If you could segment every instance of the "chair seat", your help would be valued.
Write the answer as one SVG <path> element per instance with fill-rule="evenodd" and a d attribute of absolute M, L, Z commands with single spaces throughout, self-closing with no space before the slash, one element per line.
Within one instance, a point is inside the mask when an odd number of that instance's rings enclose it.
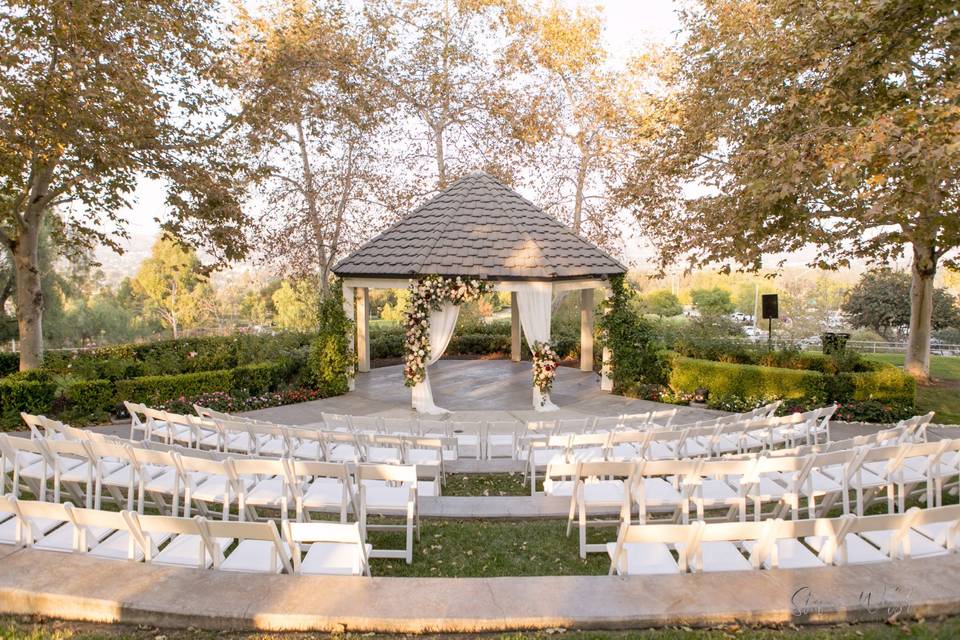
<path fill-rule="evenodd" d="M 34 548 L 53 551 L 72 552 L 74 548 L 74 542 L 75 528 L 72 523 L 65 523 L 48 534 L 34 544 Z M 87 527 L 87 547 L 91 546 L 106 538 L 115 531 L 114 529 L 99 527 Z"/>
<path fill-rule="evenodd" d="M 20 477 L 31 479 L 46 480 L 50 479 L 54 477 L 54 469 L 52 465 L 45 463 L 42 459 L 30 465 L 20 469 Z M 68 470 L 85 463 L 79 460 L 73 459 L 60 458 L 61 471 Z"/>
<path fill-rule="evenodd" d="M 214 560 L 204 551 L 202 538 L 198 535 L 185 534 L 174 537 L 152 560 L 153 563 L 166 565 L 210 568 Z M 222 553 L 234 540 L 228 538 L 219 538 L 214 541 Z"/>
<path fill-rule="evenodd" d="M 311 545 L 301 563 L 300 573 L 306 575 L 363 575 L 363 556 L 361 548 L 357 544 L 325 542 L 316 542 Z M 368 558 L 372 549 L 372 545 L 366 544 Z"/>
<path fill-rule="evenodd" d="M 457 460 L 457 452 L 451 449 L 409 449 L 407 456 L 409 464 L 439 464 L 441 455 L 444 462 L 448 462 Z"/>
<path fill-rule="evenodd" d="M 622 574 L 631 575 L 644 575 L 677 574 L 681 572 L 673 556 L 666 545 L 661 543 L 627 543 L 622 547 L 626 560 L 618 569 Z M 607 552 L 612 561 L 615 553 L 616 543 L 606 543 Z"/>
<path fill-rule="evenodd" d="M 302 503 L 305 508 L 319 508 L 333 506 L 340 506 L 344 499 L 344 491 L 342 483 L 332 478 L 318 478 L 311 483 L 307 489 L 303 492 Z M 347 504 L 352 500 L 349 493 L 346 497 Z"/>
<path fill-rule="evenodd" d="M 701 480 L 700 491 L 704 502 L 711 502 L 724 504 L 728 504 L 739 499 L 739 495 L 728 485 L 724 481 L 713 478 L 706 478 Z"/>
<path fill-rule="evenodd" d="M 625 494 L 625 486 L 623 480 L 598 480 L 585 482 L 583 486 L 583 500 L 586 505 L 600 506 L 607 505 L 617 505 L 622 504 Z"/>
<path fill-rule="evenodd" d="M 297 458 L 309 460 L 318 460 L 322 458 L 322 448 L 317 440 L 308 440 L 303 442 L 294 448 L 293 455 Z"/>
<path fill-rule="evenodd" d="M 646 458 L 653 460 L 667 460 L 676 458 L 676 455 L 672 447 L 665 443 L 655 441 L 650 443 L 647 451 Z"/>
<path fill-rule="evenodd" d="M 274 477 L 259 481 L 246 495 L 245 500 L 245 504 L 252 506 L 257 506 L 280 509 L 284 506 L 284 498 L 286 495 L 286 486 L 282 477 Z"/>
<path fill-rule="evenodd" d="M 644 500 L 647 506 L 670 505 L 678 505 L 682 502 L 682 497 L 678 491 L 668 482 L 661 478 L 645 478 L 643 482 Z"/>
<path fill-rule="evenodd" d="M 693 438 L 688 438 L 683 442 L 682 452 L 683 456 L 690 457 L 698 457 L 707 455 L 710 453 L 710 449 L 708 445 L 708 439 L 701 437 L 695 437 Z"/>
<path fill-rule="evenodd" d="M 225 571 L 260 573 L 282 573 L 283 565 L 277 556 L 277 549 L 274 543 L 264 540 L 242 540 L 224 561 L 219 564 L 219 569 Z"/>
<path fill-rule="evenodd" d="M 777 561 L 777 567 L 784 569 L 811 568 L 824 566 L 824 562 L 815 554 L 797 539 L 790 538 L 775 540 Z M 743 542 L 744 548 L 752 555 L 756 543 L 752 540 Z M 774 566 L 768 554 L 761 565 L 768 570 Z"/>
<path fill-rule="evenodd" d="M 122 560 L 129 559 L 130 538 L 128 531 L 116 531 L 91 549 L 89 553 L 94 556 L 109 559 L 117 559 Z M 159 532 L 151 532 L 149 536 L 157 548 L 170 538 L 170 534 Z M 133 560 L 140 561 L 144 556 L 143 550 L 138 545 L 134 544 L 133 549 Z"/>
<path fill-rule="evenodd" d="M 385 510 L 406 510 L 410 496 L 409 486 L 405 485 L 397 486 L 389 486 L 384 483 L 375 481 L 364 481 L 365 505 L 368 511 Z"/>
<path fill-rule="evenodd" d="M 214 475 L 208 478 L 201 484 L 193 489 L 191 493 L 191 498 L 203 502 L 222 502 L 230 497 L 231 489 L 228 479 L 226 477 Z"/>
<path fill-rule="evenodd" d="M 402 456 L 400 450 L 392 447 L 367 447 L 365 460 L 370 463 L 374 463 L 394 465 L 398 465 L 402 463 Z"/>
<path fill-rule="evenodd" d="M 846 551 L 846 558 L 845 563 L 850 565 L 859 564 L 865 564 L 888 561 L 889 557 L 882 553 L 874 546 L 859 536 L 850 534 L 845 537 Z M 827 539 L 825 536 L 809 536 L 803 539 L 811 548 L 820 554 Z M 837 555 L 837 563 L 841 562 L 838 550 Z"/>
<path fill-rule="evenodd" d="M 707 541 L 700 544 L 702 555 L 702 572 L 736 571 L 752 570 L 752 565 L 732 542 L 726 541 Z M 683 543 L 677 545 L 678 551 L 683 549 Z M 693 558 L 688 560 L 693 565 Z"/>
<path fill-rule="evenodd" d="M 128 487 L 132 481 L 136 481 L 136 475 L 133 465 L 128 464 L 120 468 L 105 476 L 102 481 L 103 485 L 117 487 Z M 146 479 L 151 480 L 158 477 L 170 468 L 167 467 L 155 465 L 143 465 L 140 468 Z"/>
<path fill-rule="evenodd" d="M 557 496 L 568 497 L 572 495 L 573 489 L 575 482 L 571 480 L 555 480 L 551 478 L 548 478 L 543 481 L 544 494 L 550 496 Z"/>
<path fill-rule="evenodd" d="M 176 470 L 171 468 L 166 468 L 162 473 L 144 484 L 146 492 L 172 494 L 174 489 L 174 485 L 178 478 L 178 474 Z M 196 472 L 189 472 L 188 475 L 195 486 L 203 483 L 206 479 L 206 475 Z M 179 483 L 179 493 L 183 495 L 184 489 L 183 482 Z"/>
<path fill-rule="evenodd" d="M 73 467 L 61 475 L 61 482 L 86 482 L 91 469 L 91 464 L 88 462 L 84 462 L 79 465 Z M 101 467 L 103 475 L 109 475 L 129 465 L 120 462 L 106 460 L 101 462 Z"/>
<path fill-rule="evenodd" d="M 435 497 L 440 496 L 438 483 L 431 480 L 418 480 L 417 487 L 417 493 L 419 497 Z"/>
<path fill-rule="evenodd" d="M 909 545 L 909 557 L 925 557 L 930 556 L 943 555 L 947 553 L 946 549 L 920 533 L 911 529 L 908 533 Z M 894 534 L 894 531 L 870 531 L 861 533 L 865 539 L 878 547 L 883 554 L 890 555 L 890 544 Z"/>
<path fill-rule="evenodd" d="M 922 525 L 918 525 L 913 528 L 918 532 L 933 541 L 936 545 L 947 546 L 947 540 L 952 524 L 948 522 L 937 522 Z M 954 546 L 960 546 L 960 532 L 956 532 L 954 539 Z"/>
<path fill-rule="evenodd" d="M 286 455 L 286 444 L 282 438 L 274 436 L 270 436 L 261 440 L 259 444 L 259 454 L 263 456 L 276 457 L 280 457 Z"/>
<path fill-rule="evenodd" d="M 330 462 L 352 462 L 357 460 L 358 456 L 358 451 L 353 445 L 343 444 L 338 444 L 330 448 L 329 457 Z"/>
<path fill-rule="evenodd" d="M 18 465 L 21 469 L 28 467 L 43 460 L 42 456 L 31 452 L 21 451 L 17 451 L 16 453 Z M 8 473 L 13 471 L 14 467 L 13 461 L 5 458 L 3 460 L 3 472 Z"/>
<path fill-rule="evenodd" d="M 18 522 L 18 518 L 10 518 L 0 524 L 0 543 L 13 544 L 17 544 L 16 534 Z M 42 518 L 35 518 L 31 520 L 32 530 L 34 537 L 39 537 L 46 534 L 62 523 L 62 521 Z"/>
<path fill-rule="evenodd" d="M 632 460 L 638 457 L 638 450 L 633 444 L 619 444 L 611 447 L 608 454 L 608 459 L 610 460 L 623 461 Z"/>

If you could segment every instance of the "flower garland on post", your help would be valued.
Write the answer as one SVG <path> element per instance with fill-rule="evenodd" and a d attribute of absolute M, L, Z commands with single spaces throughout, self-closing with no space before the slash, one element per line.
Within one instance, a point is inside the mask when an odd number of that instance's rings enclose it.
<path fill-rule="evenodd" d="M 549 342 L 538 341 L 534 343 L 532 350 L 533 370 L 533 384 L 539 389 L 542 394 L 548 394 L 552 388 L 559 360 L 559 356 Z"/>
<path fill-rule="evenodd" d="M 429 275 L 419 280 L 411 280 L 408 289 L 410 296 L 404 322 L 405 332 L 404 348 L 405 352 L 404 382 L 407 387 L 414 387 L 426 378 L 426 366 L 431 354 L 431 346 L 429 342 L 429 317 L 431 311 L 439 311 L 445 302 L 460 305 L 466 302 L 476 300 L 491 290 L 490 285 L 485 281 L 458 276 L 454 278 L 435 275 Z"/>

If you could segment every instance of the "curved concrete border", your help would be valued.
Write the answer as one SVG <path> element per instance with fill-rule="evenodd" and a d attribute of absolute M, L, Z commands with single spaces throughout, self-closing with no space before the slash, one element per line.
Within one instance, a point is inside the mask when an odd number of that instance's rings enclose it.
<path fill-rule="evenodd" d="M 37 615 L 77 620 L 216 629 L 279 631 L 297 630 L 401 633 L 478 632 L 556 628 L 617 629 L 672 625 L 705 626 L 733 623 L 770 624 L 840 623 L 955 614 L 960 612 L 960 559 L 957 555 L 850 567 L 625 578 L 598 576 L 452 579 L 267 576 L 183 569 L 96 559 L 86 556 L 0 547 L 0 613 Z"/>

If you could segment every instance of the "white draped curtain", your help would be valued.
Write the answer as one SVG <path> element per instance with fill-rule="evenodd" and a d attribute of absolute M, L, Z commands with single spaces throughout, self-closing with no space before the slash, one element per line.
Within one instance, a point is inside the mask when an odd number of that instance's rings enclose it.
<path fill-rule="evenodd" d="M 434 403 L 429 378 L 429 366 L 439 360 L 445 351 L 454 332 L 459 314 L 459 306 L 446 302 L 438 311 L 431 311 L 429 318 L 429 327 L 428 336 L 430 347 L 430 359 L 425 363 L 424 372 L 424 380 L 413 387 L 412 392 L 412 407 L 419 412 L 431 414 L 437 414 L 448 413 L 448 410 L 439 407 Z"/>
<path fill-rule="evenodd" d="M 517 301 L 520 320 L 528 345 L 532 350 L 535 342 L 549 342 L 550 338 L 552 307 L 552 283 L 526 283 L 517 287 Z M 558 408 L 550 399 L 549 393 L 542 393 L 539 388 L 533 385 L 533 408 L 538 411 L 552 411 Z"/>

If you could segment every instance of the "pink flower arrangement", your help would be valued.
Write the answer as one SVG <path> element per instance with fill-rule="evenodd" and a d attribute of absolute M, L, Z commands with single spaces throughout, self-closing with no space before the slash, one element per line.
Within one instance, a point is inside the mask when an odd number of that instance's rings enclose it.
<path fill-rule="evenodd" d="M 439 310 L 446 302 L 458 305 L 478 299 L 490 290 L 489 284 L 482 280 L 458 277 L 454 278 L 430 275 L 418 280 L 411 280 L 408 289 L 410 296 L 408 309 L 404 320 L 405 334 L 404 347 L 405 353 L 404 380 L 406 386 L 412 387 L 424 380 L 426 373 L 426 365 L 432 352 L 429 342 L 429 318 L 431 310 Z"/>
<path fill-rule="evenodd" d="M 539 341 L 534 343 L 532 350 L 533 368 L 533 384 L 543 393 L 549 393 L 552 387 L 556 374 L 556 370 L 559 364 L 559 357 L 552 345 L 548 342 Z"/>

